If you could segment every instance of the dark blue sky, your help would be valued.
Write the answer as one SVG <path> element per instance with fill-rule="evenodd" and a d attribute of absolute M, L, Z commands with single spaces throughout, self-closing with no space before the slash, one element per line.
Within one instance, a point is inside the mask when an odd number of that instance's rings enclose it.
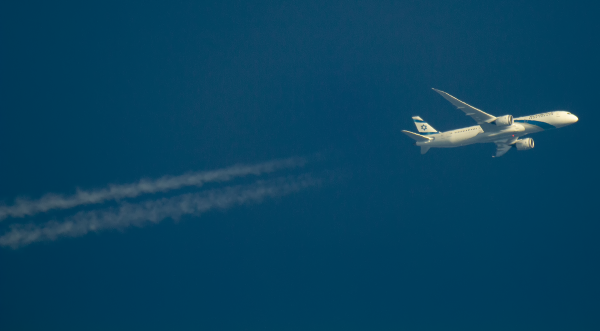
<path fill-rule="evenodd" d="M 139 228 L 112 230 L 0 250 L 0 330 L 166 330 L 307 330 L 355 329 L 462 330 L 600 329 L 600 288 L 597 147 L 599 52 L 597 6 L 572 2 L 369 2 L 326 1 L 273 4 L 253 2 L 183 2 L 166 4 L 94 2 L 14 2 L 0 4 L 0 201 L 10 205 L 18 197 L 37 198 L 48 192 L 64 194 L 146 179 L 301 155 L 310 158 L 305 168 L 280 171 L 281 176 L 308 172 L 323 183 L 282 197 Z M 474 124 L 432 90 L 434 86 L 491 114 L 520 116 L 565 108 L 581 119 L 574 126 L 533 135 L 536 149 L 522 152 L 512 151 L 495 160 L 493 144 L 431 150 L 424 156 L 400 130 L 415 130 L 410 117 L 417 114 L 441 131 Z M 69 212 L 55 211 L 23 219 L 8 219 L 0 222 L 0 235 L 19 222 L 38 224 L 64 217 Z"/>

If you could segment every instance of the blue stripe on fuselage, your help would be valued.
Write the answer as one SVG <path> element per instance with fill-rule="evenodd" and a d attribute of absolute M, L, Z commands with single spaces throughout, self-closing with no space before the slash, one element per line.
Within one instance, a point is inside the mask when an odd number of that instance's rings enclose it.
<path fill-rule="evenodd" d="M 521 123 L 525 123 L 537 126 L 545 130 L 555 129 L 556 127 L 552 125 L 545 122 L 532 120 L 514 120 L 514 122 Z"/>
<path fill-rule="evenodd" d="M 426 135 L 439 134 L 439 132 L 419 132 L 420 135 Z"/>

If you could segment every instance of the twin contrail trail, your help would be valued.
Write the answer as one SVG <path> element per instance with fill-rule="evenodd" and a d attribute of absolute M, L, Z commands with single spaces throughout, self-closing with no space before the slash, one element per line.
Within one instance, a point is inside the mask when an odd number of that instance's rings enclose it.
<path fill-rule="evenodd" d="M 263 198 L 281 196 L 318 184 L 319 180 L 314 179 L 307 175 L 302 176 L 278 178 L 273 180 L 261 181 L 249 185 L 228 187 L 223 189 L 216 189 L 198 193 L 183 194 L 178 196 L 147 201 L 133 204 L 124 202 L 117 207 L 98 210 L 80 212 L 61 221 L 52 221 L 42 224 L 31 224 L 27 225 L 17 224 L 11 225 L 10 230 L 0 237 L 0 246 L 7 246 L 15 249 L 38 241 L 52 241 L 62 237 L 75 237 L 82 236 L 90 232 L 111 229 L 120 229 L 132 226 L 140 227 L 152 223 L 157 223 L 168 218 L 176 220 L 185 215 L 193 215 L 197 216 L 212 209 L 223 209 L 238 205 L 255 202 L 260 202 Z"/>
<path fill-rule="evenodd" d="M 15 200 L 14 205 L 0 206 L 0 221 L 10 217 L 19 218 L 58 209 L 68 209 L 78 206 L 101 203 L 108 201 L 135 197 L 145 194 L 163 192 L 182 188 L 188 186 L 194 186 L 199 187 L 209 182 L 224 182 L 234 178 L 252 175 L 256 176 L 276 171 L 282 169 L 302 166 L 307 162 L 302 158 L 295 157 L 250 165 L 237 165 L 222 169 L 204 172 L 195 172 L 177 176 L 165 176 L 158 179 L 143 179 L 135 183 L 120 185 L 110 185 L 106 188 L 97 190 L 77 190 L 75 194 L 67 196 L 49 193 L 36 200 L 31 200 L 20 198 Z"/>

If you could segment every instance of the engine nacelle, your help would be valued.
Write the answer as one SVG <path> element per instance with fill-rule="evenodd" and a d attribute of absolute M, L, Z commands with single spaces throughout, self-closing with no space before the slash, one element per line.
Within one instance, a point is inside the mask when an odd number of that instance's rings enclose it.
<path fill-rule="evenodd" d="M 523 139 L 520 139 L 515 143 L 517 150 L 528 150 L 534 148 L 534 142 L 532 138 L 527 138 Z"/>
<path fill-rule="evenodd" d="M 509 126 L 513 124 L 514 123 L 513 116 L 511 115 L 503 115 L 505 116 L 497 117 L 495 121 L 496 126 Z"/>

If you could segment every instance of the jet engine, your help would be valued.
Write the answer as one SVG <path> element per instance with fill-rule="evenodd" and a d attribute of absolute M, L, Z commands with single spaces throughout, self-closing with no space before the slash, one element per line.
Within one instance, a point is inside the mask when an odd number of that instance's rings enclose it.
<path fill-rule="evenodd" d="M 524 138 L 526 139 L 521 139 L 517 140 L 515 144 L 518 151 L 519 150 L 528 150 L 534 148 L 534 142 L 532 138 Z"/>
<path fill-rule="evenodd" d="M 514 123 L 512 115 L 503 115 L 505 116 L 497 117 L 495 121 L 496 126 L 509 126 L 513 124 Z"/>

